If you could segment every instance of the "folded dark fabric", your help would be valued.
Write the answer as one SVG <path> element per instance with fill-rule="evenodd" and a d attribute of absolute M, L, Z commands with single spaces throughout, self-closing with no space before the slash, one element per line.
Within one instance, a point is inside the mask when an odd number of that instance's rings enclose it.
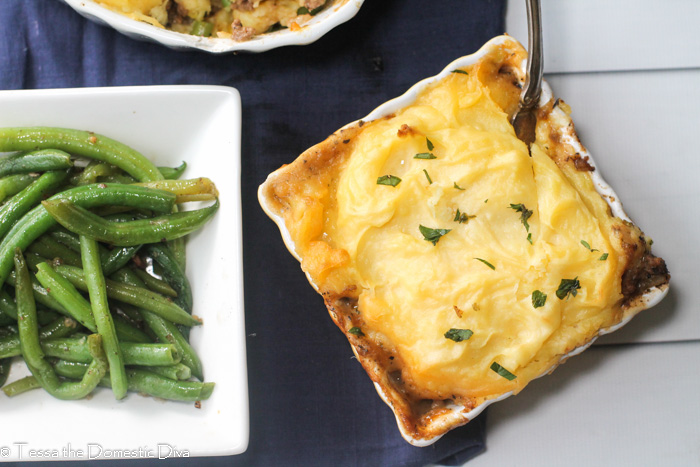
<path fill-rule="evenodd" d="M 212 84 L 232 86 L 240 90 L 243 107 L 242 175 L 246 323 L 250 401 L 250 444 L 247 452 L 239 456 L 172 461 L 184 465 L 337 465 L 418 466 L 433 463 L 462 464 L 484 449 L 484 415 L 426 448 L 412 447 L 400 437 L 392 412 L 379 398 L 372 384 L 354 357 L 346 340 L 331 321 L 320 297 L 311 289 L 297 263 L 286 251 L 276 227 L 264 214 L 257 203 L 256 189 L 269 173 L 348 122 L 361 118 L 381 103 L 399 95 L 417 81 L 435 74 L 456 58 L 473 52 L 490 38 L 503 32 L 504 0 L 445 0 L 431 3 L 418 0 L 367 0 L 356 18 L 334 30 L 312 45 L 280 49 L 260 54 L 214 56 L 197 52 L 177 52 L 156 44 L 135 41 L 83 18 L 57 0 L 3 0 L 0 4 L 0 89 L 171 84 Z M 130 461 L 137 465 L 149 465 L 155 461 Z"/>

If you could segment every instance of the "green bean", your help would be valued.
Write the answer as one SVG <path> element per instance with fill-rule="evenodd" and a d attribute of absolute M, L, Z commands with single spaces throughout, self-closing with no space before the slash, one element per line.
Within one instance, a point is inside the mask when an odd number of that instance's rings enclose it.
<path fill-rule="evenodd" d="M 41 149 L 43 150 L 32 151 L 15 154 L 0 158 L 0 176 L 60 170 L 67 169 L 74 166 L 69 154 L 63 151 L 55 149 Z"/>
<path fill-rule="evenodd" d="M 92 308 L 90 304 L 75 288 L 71 283 L 62 276 L 54 271 L 47 263 L 42 263 L 38 265 L 39 270 L 36 276 L 37 280 L 48 290 L 49 295 L 55 299 L 64 309 L 68 315 L 75 319 L 92 332 L 97 332 L 98 329 L 92 313 Z M 130 342 L 150 342 L 150 338 L 144 333 L 129 323 L 123 320 L 115 320 L 114 325 L 118 339 Z"/>
<path fill-rule="evenodd" d="M 72 317 L 92 332 L 97 332 L 98 328 L 93 315 L 91 305 L 76 289 L 69 281 L 59 274 L 47 263 L 42 263 L 38 265 L 37 279 L 45 289 L 50 291 L 49 293 L 67 312 Z"/>
<path fill-rule="evenodd" d="M 186 271 L 186 241 L 187 237 L 182 237 L 166 242 L 173 253 L 182 271 Z"/>
<path fill-rule="evenodd" d="M 104 348 L 109 365 L 110 380 L 115 398 L 120 399 L 126 396 L 127 388 L 126 376 L 123 359 L 113 320 L 109 308 L 105 280 L 102 270 L 97 243 L 94 239 L 81 235 L 80 239 L 82 256 L 84 264 L 84 276 L 90 299 L 94 319 L 97 325 L 98 332 L 102 336 Z"/>
<path fill-rule="evenodd" d="M 194 402 L 208 399 L 212 394 L 215 384 L 190 381 L 178 381 L 158 375 L 150 371 L 137 368 L 127 368 L 127 375 L 130 391 L 136 392 L 164 399 L 187 402 Z M 67 363 L 59 360 L 55 368 L 58 373 L 67 378 L 78 378 L 84 370 L 84 365 Z M 109 380 L 105 377 L 100 384 L 108 386 Z"/>
<path fill-rule="evenodd" d="M 147 310 L 140 309 L 141 314 L 149 327 L 162 343 L 169 343 L 175 346 L 182 359 L 182 363 L 191 369 L 192 375 L 203 382 L 203 371 L 202 364 L 200 359 L 178 327 L 174 324 Z M 134 273 L 131 269 L 124 268 L 118 272 L 114 277 L 119 281 L 129 285 L 140 287 L 144 285 L 142 281 Z"/>
<path fill-rule="evenodd" d="M 143 207 L 159 212 L 168 212 L 172 210 L 175 196 L 169 192 L 128 185 L 109 185 L 99 184 L 73 188 L 62 192 L 49 199 L 69 199 L 86 208 L 109 204 L 114 204 L 138 207 Z M 5 282 L 12 268 L 12 258 L 16 247 L 24 249 L 49 228 L 56 224 L 50 214 L 41 206 L 37 206 L 18 221 L 0 243 L 0 286 Z"/>
<path fill-rule="evenodd" d="M 166 281 L 174 288 L 177 297 L 175 302 L 188 312 L 192 313 L 193 301 L 191 286 L 184 272 L 180 267 L 174 254 L 166 245 L 158 244 L 151 244 L 146 246 L 145 251 L 154 261 L 162 267 L 162 274 Z"/>
<path fill-rule="evenodd" d="M 108 175 L 103 178 L 103 182 L 106 183 L 131 184 L 136 183 L 138 180 L 126 174 L 114 174 L 112 175 Z"/>
<path fill-rule="evenodd" d="M 153 243 L 177 238 L 187 235 L 200 228 L 213 217 L 219 207 L 218 199 L 212 206 L 197 210 L 181 212 L 163 215 L 148 219 L 117 223 L 108 221 L 65 199 L 42 201 L 43 207 L 62 225 L 71 231 L 98 241 L 120 246 L 129 246 L 147 243 Z"/>
<path fill-rule="evenodd" d="M 79 238 L 75 235 L 61 227 L 50 232 L 49 235 L 57 241 L 63 244 L 72 250 L 78 253 L 80 252 L 80 247 Z"/>
<path fill-rule="evenodd" d="M 174 346 L 169 344 L 156 344 L 120 342 L 119 346 L 125 365 L 160 366 L 167 366 L 179 363 L 181 359 Z M 91 360 L 86 338 L 69 337 L 42 340 L 41 347 L 47 356 L 85 363 Z"/>
<path fill-rule="evenodd" d="M 151 343 L 152 341 L 150 337 L 131 323 L 131 322 L 117 314 L 113 315 L 114 324 L 118 339 L 123 342 L 144 343 Z"/>
<path fill-rule="evenodd" d="M 39 338 L 43 340 L 52 337 L 66 337 L 76 330 L 77 324 L 75 321 L 68 318 L 61 317 L 41 328 L 39 334 Z M 17 356 L 21 354 L 20 343 L 20 338 L 18 334 L 11 335 L 0 338 L 0 358 L 7 358 Z"/>
<path fill-rule="evenodd" d="M 174 298 L 178 296 L 177 292 L 166 282 L 155 277 L 149 274 L 145 271 L 140 269 L 133 269 L 133 271 L 144 283 L 147 288 L 163 295 Z M 178 305 L 182 306 L 179 302 Z"/>
<path fill-rule="evenodd" d="M 158 167 L 158 169 L 161 173 L 165 179 L 172 180 L 179 179 L 185 171 L 187 167 L 186 161 L 182 161 L 181 165 L 177 167 L 173 168 L 169 167 Z"/>
<path fill-rule="evenodd" d="M 99 244 L 100 255 L 103 271 L 106 269 L 109 271 L 118 269 L 127 263 L 133 255 L 129 256 L 129 251 L 125 249 L 118 249 L 108 250 Z M 80 244 L 78 236 L 60 227 L 60 229 L 53 230 L 48 234 L 55 240 L 65 245 L 75 252 L 80 253 Z M 107 275 L 112 274 L 109 272 L 104 274 Z"/>
<path fill-rule="evenodd" d="M 176 203 L 181 203 L 195 201 L 203 201 L 214 200 L 218 198 L 219 193 L 215 185 L 210 179 L 201 177 L 201 178 L 182 180 L 164 180 L 140 183 L 138 185 L 156 189 L 162 189 L 176 194 Z"/>
<path fill-rule="evenodd" d="M 192 326 L 201 324 L 202 321 L 190 315 L 177 305 L 161 295 L 143 288 L 118 283 L 110 280 L 106 280 L 106 285 L 107 293 L 110 298 L 148 310 L 166 319 L 178 324 L 182 324 Z M 53 268 L 60 274 L 70 281 L 77 288 L 83 290 L 87 289 L 84 278 L 85 274 L 81 269 L 69 266 L 61 265 Z"/>
<path fill-rule="evenodd" d="M 185 365 L 181 363 L 173 365 L 165 366 L 137 367 L 143 369 L 144 369 L 164 377 L 175 380 L 180 380 L 182 381 L 189 380 L 192 376 L 190 368 Z"/>
<path fill-rule="evenodd" d="M 49 293 L 39 282 L 33 274 L 30 274 L 35 301 L 45 306 L 50 309 L 58 312 L 69 317 L 70 313 L 52 296 Z M 13 287 L 16 285 L 14 270 L 7 279 L 7 284 Z"/>
<path fill-rule="evenodd" d="M 123 247 L 119 247 L 115 248 L 108 253 L 106 257 L 102 258 L 102 268 L 105 276 L 109 276 L 126 265 L 140 249 L 142 245 L 138 245 Z"/>
<path fill-rule="evenodd" d="M 0 291 L 0 312 L 11 319 L 13 322 L 17 322 L 17 311 L 15 302 L 9 294 L 4 289 Z M 39 323 L 42 326 L 57 319 L 59 316 L 55 313 L 51 311 L 42 310 L 37 310 L 37 312 Z"/>
<path fill-rule="evenodd" d="M 76 379 L 84 379 L 80 382 L 67 382 L 63 383 L 57 388 L 55 396 L 61 399 L 79 399 L 84 397 L 94 389 L 94 380 L 98 376 L 106 371 L 106 364 L 103 364 L 102 369 L 98 368 L 96 364 L 85 364 L 81 363 L 81 374 Z M 28 376 L 1 388 L 7 397 L 13 397 L 33 389 L 37 389 L 42 387 L 35 376 Z M 103 379 L 109 382 L 108 378 L 101 377 L 97 384 L 99 385 Z M 98 343 L 95 350 L 101 350 Z M 92 337 L 100 337 L 96 335 Z"/>
<path fill-rule="evenodd" d="M 55 240 L 49 236 L 43 235 L 33 242 L 26 250 L 30 252 L 42 257 L 54 260 L 56 259 L 63 263 L 73 266 L 82 267 L 82 260 L 80 255 L 65 245 Z"/>
<path fill-rule="evenodd" d="M 35 179 L 30 185 L 23 189 L 4 204 L 0 209 L 0 237 L 4 236 L 20 218 L 37 205 L 45 198 L 47 194 L 62 184 L 67 178 L 67 171 L 60 171 L 58 172 L 48 172 Z"/>
<path fill-rule="evenodd" d="M 9 316 L 5 314 L 0 314 L 0 326 L 5 326 L 16 323 L 16 321 L 14 320 Z"/>
<path fill-rule="evenodd" d="M 7 381 L 10 371 L 12 360 L 10 359 L 4 359 L 0 361 L 0 387 L 4 386 L 5 382 Z"/>
<path fill-rule="evenodd" d="M 44 358 L 44 354 L 41 347 L 36 312 L 29 271 L 19 248 L 15 250 L 14 260 L 17 283 L 16 290 L 20 347 L 22 355 L 32 374 L 46 391 L 59 399 L 74 399 L 84 397 L 91 392 L 97 385 L 107 369 L 105 358 L 102 348 L 102 337 L 94 334 L 88 337 L 87 343 L 92 360 L 81 382 L 75 383 L 61 383 L 52 367 Z"/>
<path fill-rule="evenodd" d="M 0 202 L 4 201 L 8 197 L 15 195 L 32 183 L 37 177 L 33 174 L 19 174 L 0 178 Z"/>
<path fill-rule="evenodd" d="M 28 391 L 35 389 L 41 388 L 41 385 L 38 381 L 34 376 L 27 376 L 7 385 L 2 388 L 3 391 L 7 397 L 13 397 Z"/>
<path fill-rule="evenodd" d="M 111 175 L 119 172 L 119 168 L 111 164 L 94 160 L 91 160 L 83 171 L 73 177 L 70 181 L 75 185 L 83 185 L 96 183 L 98 178 L 101 177 Z"/>
<path fill-rule="evenodd" d="M 160 172 L 151 162 L 138 152 L 131 148 L 108 137 L 90 132 L 69 129 L 42 127 L 32 128 L 8 128 L 0 129 L 0 152 L 49 148 L 56 148 L 71 153 L 112 164 L 120 168 L 140 181 L 159 180 L 163 178 Z"/>

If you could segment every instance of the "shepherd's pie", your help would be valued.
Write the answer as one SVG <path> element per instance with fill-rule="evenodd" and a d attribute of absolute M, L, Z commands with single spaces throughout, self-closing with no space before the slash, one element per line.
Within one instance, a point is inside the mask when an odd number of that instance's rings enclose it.
<path fill-rule="evenodd" d="M 576 136 L 567 105 L 546 89 L 537 114 L 536 142 L 529 148 L 516 137 L 510 119 L 518 104 L 526 52 L 515 40 L 505 36 L 492 40 L 475 55 L 455 62 L 436 78 L 418 85 L 407 98 L 379 109 L 369 119 L 348 125 L 270 175 L 258 192 L 263 208 L 279 224 L 286 242 L 317 291 L 385 401 L 395 413 L 404 437 L 416 445 L 428 444 L 453 427 L 466 423 L 489 401 L 517 392 L 604 333 L 614 329 L 664 294 L 670 277 L 663 260 L 651 254 L 651 242 L 624 214 Z"/>

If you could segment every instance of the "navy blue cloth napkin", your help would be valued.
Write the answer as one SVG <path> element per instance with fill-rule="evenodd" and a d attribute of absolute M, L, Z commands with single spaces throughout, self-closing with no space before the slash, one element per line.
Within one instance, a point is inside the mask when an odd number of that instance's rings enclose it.
<path fill-rule="evenodd" d="M 240 90 L 243 105 L 242 180 L 246 324 L 251 424 L 249 451 L 239 456 L 174 462 L 189 465 L 347 465 L 416 466 L 440 462 L 456 465 L 464 462 L 484 449 L 484 416 L 450 433 L 428 448 L 411 447 L 400 437 L 392 412 L 379 398 L 344 337 L 330 320 L 321 298 L 311 289 L 299 266 L 284 247 L 276 227 L 264 214 L 257 203 L 256 190 L 268 174 L 345 124 L 362 117 L 383 102 L 401 94 L 415 82 L 435 74 L 453 60 L 476 50 L 488 39 L 503 32 L 504 0 L 367 0 L 357 16 L 311 45 L 279 49 L 261 54 L 214 56 L 199 52 L 177 52 L 156 44 L 135 41 L 88 21 L 58 0 L 1 0 L 0 5 L 0 89 L 45 88 L 167 84 L 211 84 L 231 86 Z M 137 465 L 151 465 L 153 461 L 130 461 Z"/>

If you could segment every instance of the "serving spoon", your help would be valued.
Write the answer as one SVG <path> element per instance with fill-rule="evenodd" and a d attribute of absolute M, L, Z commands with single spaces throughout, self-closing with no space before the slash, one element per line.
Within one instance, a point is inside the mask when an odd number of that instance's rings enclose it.
<path fill-rule="evenodd" d="M 535 140 L 536 110 L 541 92 L 541 84 L 543 71 L 542 32 L 540 4 L 540 0 L 527 0 L 528 34 L 528 54 L 525 83 L 521 94 L 518 108 L 511 121 L 517 137 L 529 146 Z"/>

